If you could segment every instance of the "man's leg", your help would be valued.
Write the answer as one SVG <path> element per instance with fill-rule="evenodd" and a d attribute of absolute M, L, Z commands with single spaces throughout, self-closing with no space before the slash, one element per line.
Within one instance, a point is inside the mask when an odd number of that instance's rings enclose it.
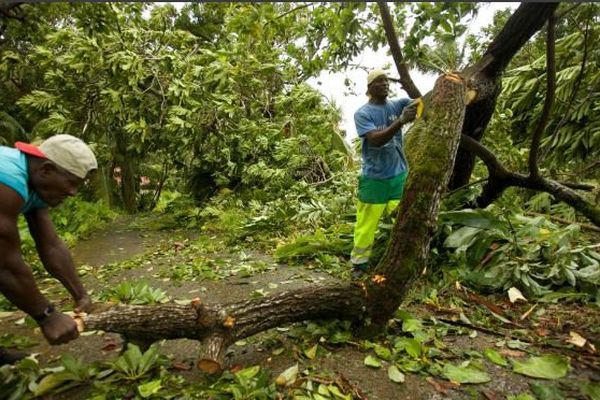
<path fill-rule="evenodd" d="M 386 216 L 388 215 L 392 217 L 392 221 L 395 221 L 398 206 L 400 202 L 403 195 L 404 188 L 408 174 L 407 172 L 403 172 L 403 173 L 396 177 L 390 179 L 389 184 L 389 200 L 386 206 Z"/>
<path fill-rule="evenodd" d="M 364 272 L 367 268 L 372 249 L 375 234 L 379 220 L 386 208 L 387 204 L 378 204 L 364 203 L 359 200 L 357 202 L 357 211 L 356 222 L 354 232 L 354 246 L 351 253 L 351 262 L 353 265 L 353 269 L 358 269 Z"/>
<path fill-rule="evenodd" d="M 399 205 L 400 201 L 401 200 L 397 199 L 395 200 L 391 200 L 387 203 L 386 210 L 386 215 L 391 215 L 391 216 L 395 222 L 396 213 L 398 205 Z"/>

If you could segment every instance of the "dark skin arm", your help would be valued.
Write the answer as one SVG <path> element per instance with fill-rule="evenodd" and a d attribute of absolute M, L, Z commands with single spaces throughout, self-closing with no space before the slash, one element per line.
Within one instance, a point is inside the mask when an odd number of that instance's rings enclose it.
<path fill-rule="evenodd" d="M 54 277 L 59 280 L 68 291 L 76 302 L 77 305 L 76 312 L 86 311 L 92 305 L 88 295 L 77 274 L 70 252 L 62 240 L 57 234 L 49 215 L 47 207 L 43 209 L 36 209 L 31 211 L 25 215 L 29 228 L 31 234 L 35 241 L 37 250 L 41 260 L 47 271 Z"/>
<path fill-rule="evenodd" d="M 400 118 L 398 118 L 390 125 L 384 129 L 371 131 L 366 134 L 366 139 L 369 144 L 376 147 L 380 147 L 384 145 L 393 138 L 396 133 L 400 130 L 403 124 Z"/>
<path fill-rule="evenodd" d="M 384 145 L 393 138 L 396 133 L 401 129 L 403 125 L 408 123 L 414 120 L 416 116 L 416 103 L 406 106 L 403 110 L 402 114 L 387 127 L 383 129 L 370 131 L 366 135 L 366 139 L 369 144 L 376 147 L 380 147 Z"/>
<path fill-rule="evenodd" d="M 50 303 L 40 291 L 36 284 L 30 268 L 25 264 L 20 251 L 20 239 L 17 225 L 19 212 L 23 204 L 22 198 L 13 190 L 0 183 L 0 254 L 0 292 L 10 301 L 23 311 L 31 315 L 41 315 Z M 77 327 L 73 319 L 66 315 L 59 312 L 53 312 L 39 324 L 42 332 L 50 344 L 58 344 L 65 343 L 78 337 Z"/>

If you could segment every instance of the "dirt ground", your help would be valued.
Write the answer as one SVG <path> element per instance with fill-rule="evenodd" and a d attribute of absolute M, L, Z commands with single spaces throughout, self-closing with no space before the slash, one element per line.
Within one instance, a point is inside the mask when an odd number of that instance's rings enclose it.
<path fill-rule="evenodd" d="M 159 244 L 184 242 L 190 235 L 163 231 L 144 232 L 130 228 L 126 223 L 120 223 L 79 243 L 72 251 L 77 266 L 84 265 L 88 272 L 83 278 L 87 288 L 96 292 L 107 286 L 127 280 L 145 279 L 150 286 L 165 290 L 172 299 L 190 299 L 199 295 L 206 303 L 221 303 L 248 299 L 251 293 L 258 290 L 270 293 L 298 288 L 302 286 L 335 281 L 330 275 L 301 267 L 293 267 L 275 263 L 268 255 L 247 251 L 245 257 L 254 260 L 260 259 L 270 266 L 265 272 L 243 278 L 236 276 L 217 281 L 181 282 L 161 278 L 159 272 L 172 266 L 172 260 L 154 257 L 152 264 L 124 270 L 105 279 L 99 279 L 103 266 L 153 251 Z M 418 374 L 407 374 L 403 384 L 393 383 L 387 376 L 387 365 L 377 369 L 366 367 L 363 361 L 367 353 L 358 345 L 347 344 L 342 346 L 323 346 L 328 351 L 312 360 L 302 360 L 303 367 L 310 368 L 313 374 L 343 379 L 358 391 L 363 398 L 376 400 L 405 399 L 417 400 L 452 399 L 505 399 L 509 396 L 527 392 L 530 383 L 543 380 L 529 379 L 484 360 L 487 372 L 493 376 L 492 381 L 485 384 L 445 387 L 440 380 Z M 50 365 L 62 355 L 71 354 L 88 362 L 117 358 L 122 346 L 120 335 L 105 333 L 88 335 L 66 345 L 48 346 L 39 331 L 17 323 L 25 316 L 19 312 L 1 314 L 0 333 L 9 332 L 35 340 L 38 344 L 28 350 L 37 353 L 42 365 Z M 230 348 L 226 360 L 228 368 L 246 367 L 258 364 L 267 369 L 274 377 L 297 362 L 297 350 L 292 342 L 273 330 L 262 333 Z M 166 341 L 160 344 L 161 353 L 172 357 L 173 361 L 192 366 L 203 346 L 200 342 L 184 339 Z M 572 368 L 565 381 L 581 380 L 600 381 L 600 365 L 596 356 L 579 359 L 577 353 L 570 353 Z M 480 331 L 475 335 L 446 336 L 445 345 L 463 349 L 481 350 L 491 347 L 501 339 L 497 335 Z M 49 296 L 65 308 L 71 303 L 63 290 L 55 284 L 41 283 L 40 287 L 47 287 Z M 284 350 L 275 356 L 265 344 L 275 335 L 280 339 Z M 193 367 L 189 371 L 180 371 L 190 382 L 207 378 Z M 407 311 L 422 316 L 433 311 L 421 305 L 410 305 Z M 80 391 L 65 394 L 55 398 L 85 398 L 85 394 Z M 223 258 L 228 258 L 235 263 L 237 254 L 219 254 Z M 586 398 L 574 393 L 574 399 Z"/>

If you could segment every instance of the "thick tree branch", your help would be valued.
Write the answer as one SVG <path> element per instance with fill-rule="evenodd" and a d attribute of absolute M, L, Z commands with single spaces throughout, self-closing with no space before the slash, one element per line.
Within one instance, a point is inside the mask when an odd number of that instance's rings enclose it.
<path fill-rule="evenodd" d="M 224 351 L 231 343 L 263 331 L 288 323 L 306 320 L 323 319 L 359 320 L 365 316 L 366 304 L 366 293 L 364 288 L 355 284 L 341 282 L 335 285 L 309 287 L 293 291 L 284 292 L 268 297 L 221 305 L 206 305 L 195 299 L 191 305 L 165 304 L 150 306 L 119 306 L 101 313 L 83 316 L 82 322 L 85 330 L 103 330 L 122 334 L 130 340 L 146 343 L 164 339 L 188 338 L 207 341 L 208 346 L 198 360 L 198 366 L 208 372 L 217 372 L 222 369 Z"/>
<path fill-rule="evenodd" d="M 554 12 L 559 3 L 522 3 L 509 19 L 501 31 L 495 38 L 479 61 L 462 71 L 461 73 L 469 82 L 469 86 L 477 92 L 475 100 L 468 106 L 462 133 L 478 140 L 482 138 L 486 128 L 492 116 L 495 106 L 497 97 L 501 90 L 500 76 L 510 61 L 521 48 L 543 25 L 550 14 Z M 451 190 L 464 186 L 469 182 L 475 162 L 474 156 L 463 149 L 459 149 L 452 177 L 449 185 Z"/>
<path fill-rule="evenodd" d="M 403 88 L 409 96 L 414 99 L 421 97 L 421 93 L 414 83 L 411 77 L 407 66 L 404 60 L 401 49 L 399 45 L 392 18 L 388 7 L 386 1 L 376 1 L 379 7 L 385 33 L 394 61 L 400 77 L 400 82 Z"/>
<path fill-rule="evenodd" d="M 503 72 L 510 61 L 514 56 L 532 36 L 540 30 L 545 22 L 558 6 L 558 2 L 552 3 L 522 3 L 509 19 L 501 31 L 495 38 L 489 46 L 481 61 L 485 60 L 487 55 L 492 55 L 493 59 L 481 70 L 483 74 L 491 78 L 496 77 Z"/>
<path fill-rule="evenodd" d="M 587 201 L 566 185 L 550 179 L 539 177 L 528 176 L 513 172 L 506 169 L 493 153 L 480 143 L 464 134 L 461 138 L 461 144 L 466 149 L 481 158 L 484 162 L 489 172 L 489 176 L 487 184 L 485 185 L 481 194 L 470 207 L 485 207 L 500 197 L 504 190 L 512 186 L 546 192 L 552 195 L 558 200 L 566 203 L 581 213 L 593 223 L 600 227 L 600 209 Z"/>
<path fill-rule="evenodd" d="M 469 136 L 462 134 L 460 145 L 473 154 L 477 155 L 485 164 L 491 175 L 502 178 L 508 176 L 510 173 L 502 164 L 493 153 L 478 141 Z"/>
<path fill-rule="evenodd" d="M 529 173 L 532 178 L 536 179 L 540 177 L 538 165 L 538 159 L 539 147 L 541 142 L 541 138 L 547 124 L 554 101 L 555 91 L 555 79 L 556 75 L 555 58 L 554 29 L 555 27 L 554 12 L 548 17 L 547 36 L 547 44 L 546 59 L 547 69 L 546 73 L 547 81 L 547 85 L 546 96 L 543 107 L 542 114 L 533 134 L 530 148 L 528 164 L 529 168 Z"/>

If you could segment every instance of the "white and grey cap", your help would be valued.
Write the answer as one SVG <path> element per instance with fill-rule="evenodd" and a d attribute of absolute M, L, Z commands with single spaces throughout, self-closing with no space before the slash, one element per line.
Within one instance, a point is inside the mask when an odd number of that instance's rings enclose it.
<path fill-rule="evenodd" d="M 31 144 L 20 142 L 15 143 L 15 147 L 25 153 L 38 157 L 47 159 L 79 178 L 84 179 L 90 171 L 97 169 L 97 161 L 94 154 L 88 145 L 79 138 L 66 134 L 60 134 L 51 137 L 46 140 L 38 147 Z"/>

